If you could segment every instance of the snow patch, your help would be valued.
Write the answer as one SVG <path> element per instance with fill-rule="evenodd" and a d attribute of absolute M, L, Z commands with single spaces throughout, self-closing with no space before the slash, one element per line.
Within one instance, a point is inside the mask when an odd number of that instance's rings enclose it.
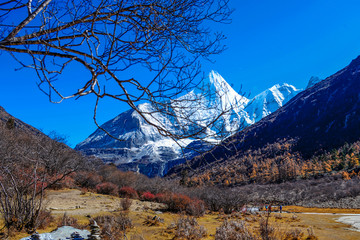
<path fill-rule="evenodd" d="M 349 215 L 341 217 L 336 221 L 351 225 L 354 228 L 350 228 L 350 230 L 356 231 L 360 232 L 360 216 L 359 214 L 355 214 L 353 215 Z"/>
<path fill-rule="evenodd" d="M 39 234 L 40 236 L 40 240 L 61 240 L 70 239 L 72 233 L 77 232 L 78 232 L 80 236 L 86 239 L 90 233 L 88 230 L 81 230 L 68 226 L 63 226 L 50 233 L 45 233 Z M 23 238 L 20 240 L 31 240 L 31 236 Z"/>

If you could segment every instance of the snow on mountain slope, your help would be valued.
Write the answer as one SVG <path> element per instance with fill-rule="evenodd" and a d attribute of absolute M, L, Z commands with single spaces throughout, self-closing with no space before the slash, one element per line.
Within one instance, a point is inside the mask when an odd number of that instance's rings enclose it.
<path fill-rule="evenodd" d="M 214 71 L 212 71 L 209 75 L 210 84 L 211 83 L 215 90 L 214 91 L 217 96 L 214 103 L 220 106 L 219 112 L 229 112 L 223 115 L 222 118 L 226 131 L 231 132 L 237 131 L 239 129 L 242 122 L 241 119 L 246 119 L 246 115 L 243 110 L 250 101 L 250 100 L 243 96 L 239 94 L 225 81 L 221 75 Z"/>
<path fill-rule="evenodd" d="M 193 133 L 206 126 L 210 123 L 223 111 L 228 112 L 216 121 L 215 125 L 208 127 L 203 135 L 208 140 L 218 141 L 227 134 L 221 136 L 217 135 L 216 128 L 224 128 L 230 134 L 257 121 L 278 109 L 300 91 L 291 85 L 286 84 L 273 86 L 251 99 L 239 95 L 217 72 L 213 71 L 209 74 L 209 88 L 207 96 L 202 97 L 194 90 L 177 99 L 170 101 L 169 107 L 175 114 L 170 118 L 156 112 L 153 106 L 148 103 L 139 104 L 138 108 L 146 115 L 152 124 L 164 127 L 174 133 L 180 134 L 184 132 Z M 164 175 L 170 167 L 184 161 L 179 144 L 174 142 L 171 138 L 162 136 L 155 127 L 144 120 L 135 110 L 131 109 L 121 114 L 101 126 L 112 135 L 122 140 L 116 140 L 99 129 L 82 142 L 77 145 L 76 149 L 80 150 L 89 155 L 94 155 L 108 162 L 114 163 L 124 170 L 141 171 L 149 176 Z M 183 148 L 191 143 L 195 139 L 183 139 L 180 144 Z M 201 143 L 195 143 L 190 146 L 201 146 Z M 189 151 L 189 156 L 193 156 L 194 152 Z M 203 146 L 208 151 L 209 146 Z M 184 129 L 178 126 L 185 126 Z"/>
<path fill-rule="evenodd" d="M 293 86 L 285 83 L 282 85 L 277 84 L 270 88 L 255 96 L 246 107 L 245 111 L 246 111 L 250 120 L 250 125 L 260 120 L 275 111 L 282 106 L 298 93 L 301 91 Z"/>
<path fill-rule="evenodd" d="M 102 125 L 102 128 L 106 129 L 113 137 L 121 139 L 121 141 L 115 139 L 106 134 L 102 129 L 98 129 L 85 140 L 77 145 L 77 148 L 85 148 L 90 145 L 96 148 L 120 148 L 118 147 L 127 148 L 135 148 L 143 146 L 145 143 L 152 142 L 164 139 L 164 138 L 155 127 L 146 122 L 136 111 L 131 109 L 118 115 L 118 116 Z M 139 110 L 146 116 L 147 116 L 149 121 L 154 124 L 164 126 L 168 129 L 176 132 L 171 121 L 162 115 L 156 112 L 154 108 L 148 103 L 138 105 Z"/>

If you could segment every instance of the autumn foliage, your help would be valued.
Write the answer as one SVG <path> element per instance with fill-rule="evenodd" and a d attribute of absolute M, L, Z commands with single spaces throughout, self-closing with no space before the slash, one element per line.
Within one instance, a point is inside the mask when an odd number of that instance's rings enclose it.
<path fill-rule="evenodd" d="M 125 198 L 136 199 L 138 198 L 138 194 L 136 190 L 131 187 L 126 186 L 121 188 L 120 188 L 119 192 L 119 196 Z"/>
<path fill-rule="evenodd" d="M 163 194 L 159 194 L 155 195 L 155 199 L 159 202 L 164 203 L 166 204 L 169 211 L 176 212 L 185 212 L 190 215 L 197 216 L 202 216 L 205 212 L 205 205 L 204 201 L 197 199 L 190 198 L 190 197 L 182 194 L 172 193 L 161 193 Z"/>
<path fill-rule="evenodd" d="M 113 195 L 117 195 L 118 193 L 118 188 L 115 184 L 108 182 L 103 182 L 105 183 L 101 183 L 96 186 L 96 192 L 100 194 Z"/>
<path fill-rule="evenodd" d="M 145 192 L 141 195 L 140 199 L 144 201 L 154 201 L 155 199 L 155 195 L 149 192 Z"/>
<path fill-rule="evenodd" d="M 299 153 L 293 151 L 294 143 L 291 141 L 283 140 L 276 143 L 267 145 L 261 148 L 254 150 L 249 150 L 234 159 L 229 159 L 225 161 L 220 160 L 197 173 L 185 180 L 187 186 L 212 185 L 220 185 L 230 187 L 239 186 L 251 183 L 279 183 L 303 179 L 317 178 L 337 174 L 341 174 L 343 179 L 347 180 L 355 176 L 360 176 L 360 141 L 350 144 L 346 144 L 341 148 L 313 156 L 310 158 L 305 158 Z"/>

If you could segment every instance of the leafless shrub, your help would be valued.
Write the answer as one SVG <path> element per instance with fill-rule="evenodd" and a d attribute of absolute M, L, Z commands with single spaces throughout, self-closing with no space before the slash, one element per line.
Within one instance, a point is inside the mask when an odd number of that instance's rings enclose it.
<path fill-rule="evenodd" d="M 232 212 L 231 214 L 231 218 L 236 219 L 242 219 L 243 218 L 243 214 L 240 212 Z"/>
<path fill-rule="evenodd" d="M 317 238 L 314 233 L 313 228 L 308 228 L 307 231 L 308 231 L 308 235 L 306 239 L 307 240 L 318 240 L 318 236 Z"/>
<path fill-rule="evenodd" d="M 187 217 L 181 216 L 175 224 L 175 239 L 180 239 L 197 240 L 202 238 L 206 236 L 207 234 L 206 229 L 202 226 L 200 226 L 194 217 Z"/>
<path fill-rule="evenodd" d="M 188 214 L 195 217 L 199 217 L 204 215 L 206 210 L 205 205 L 205 203 L 201 200 L 196 199 L 192 199 L 188 205 L 186 209 L 187 214 Z"/>
<path fill-rule="evenodd" d="M 283 239 L 288 240 L 301 240 L 303 238 L 304 234 L 301 230 L 296 228 L 297 229 L 292 229 L 284 233 L 284 235 Z"/>
<path fill-rule="evenodd" d="M 60 219 L 58 223 L 58 227 L 65 226 L 71 226 L 75 228 L 79 228 L 81 226 L 78 224 L 78 220 L 76 218 L 68 216 L 67 213 L 64 213 L 64 214 L 61 219 Z"/>
<path fill-rule="evenodd" d="M 225 214 L 229 214 L 233 212 L 233 211 L 240 210 L 242 206 L 246 203 L 246 201 L 243 194 L 235 189 L 221 189 L 217 187 L 208 187 L 204 188 L 197 190 L 202 192 L 199 194 L 199 198 L 203 200 L 211 211 L 218 211 L 221 209 L 223 210 Z"/>
<path fill-rule="evenodd" d="M 261 218 L 259 222 L 259 230 L 260 236 L 262 240 L 277 240 L 277 230 L 270 222 L 270 213 L 267 213 L 265 217 Z"/>
<path fill-rule="evenodd" d="M 41 221 L 46 221 L 41 217 L 45 193 L 45 190 L 55 186 L 71 175 L 75 171 L 81 167 L 84 159 L 77 153 L 69 148 L 63 143 L 55 141 L 40 133 L 35 134 L 31 134 L 22 129 L 15 128 L 9 129 L 5 128 L 0 121 L 0 211 L 4 224 L 7 229 L 15 228 L 18 232 L 24 229 L 31 234 L 42 224 Z"/>
<path fill-rule="evenodd" d="M 83 188 L 91 189 L 95 189 L 97 185 L 101 183 L 103 181 L 102 177 L 97 174 L 93 172 L 84 171 L 80 171 L 76 173 L 75 179 L 75 183 L 79 186 Z"/>
<path fill-rule="evenodd" d="M 42 209 L 39 214 L 38 218 L 38 222 L 37 224 L 39 229 L 43 229 L 47 227 L 55 220 L 53 216 L 51 215 L 51 211 L 50 211 L 43 209 Z"/>
<path fill-rule="evenodd" d="M 126 237 L 126 233 L 127 229 L 132 228 L 133 226 L 132 222 L 128 215 L 124 213 L 121 213 L 115 216 L 111 215 L 99 216 L 93 219 L 100 225 L 101 229 L 101 235 L 104 240 L 116 240 L 121 239 Z"/>
<path fill-rule="evenodd" d="M 226 219 L 221 226 L 216 229 L 216 233 L 215 238 L 217 240 L 255 240 L 256 238 L 251 232 L 248 227 L 244 221 L 228 220 Z"/>
<path fill-rule="evenodd" d="M 122 210 L 126 211 L 129 210 L 132 204 L 132 200 L 128 198 L 122 198 L 120 201 L 120 205 L 122 209 Z"/>

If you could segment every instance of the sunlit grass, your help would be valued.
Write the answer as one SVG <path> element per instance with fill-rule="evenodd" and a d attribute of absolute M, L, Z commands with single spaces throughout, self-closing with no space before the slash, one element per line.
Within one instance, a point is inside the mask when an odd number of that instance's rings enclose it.
<path fill-rule="evenodd" d="M 292 213 L 272 213 L 268 221 L 281 231 L 287 231 L 297 228 L 301 230 L 304 234 L 304 240 L 307 235 L 307 229 L 312 228 L 316 235 L 321 239 L 359 239 L 360 233 L 348 230 L 348 225 L 336 222 L 336 217 L 332 215 L 318 215 L 300 214 L 297 212 L 332 213 L 360 213 L 360 209 L 335 209 L 307 208 L 296 206 L 284 206 L 283 211 L 289 211 Z M 78 224 L 89 230 L 89 219 L 85 213 L 88 211 L 92 218 L 103 215 L 116 214 L 120 212 L 120 205 L 114 205 L 119 202 L 121 198 L 91 193 L 87 193 L 82 195 L 76 190 L 63 190 L 58 191 L 49 192 L 49 194 L 57 197 L 61 201 L 62 207 L 66 207 L 66 203 L 68 199 L 83 201 L 87 201 L 89 208 L 82 208 L 80 212 L 75 209 L 67 210 L 58 210 L 54 211 L 53 215 L 55 219 L 47 228 L 38 230 L 39 233 L 50 232 L 56 229 L 65 211 L 69 217 L 76 218 Z M 140 236 L 146 239 L 160 239 L 169 240 L 174 238 L 174 230 L 168 229 L 169 225 L 175 222 L 180 218 L 180 214 L 158 211 L 156 203 L 144 202 L 134 200 L 130 211 L 128 211 L 129 216 L 134 226 L 126 232 L 129 239 L 133 236 Z M 198 223 L 206 228 L 208 236 L 203 239 L 214 239 L 216 230 L 222 223 L 227 218 L 234 220 L 245 221 L 252 232 L 257 233 L 259 229 L 259 225 L 260 219 L 264 217 L 265 213 L 257 214 L 247 214 L 235 213 L 230 215 L 226 215 L 217 213 L 209 213 L 196 219 Z M 148 217 L 152 218 L 157 215 L 165 221 L 153 226 L 145 223 Z M 17 233 L 9 239 L 16 240 L 30 235 L 24 232 L 22 233 Z M 99 202 L 104 203 L 101 208 L 91 209 L 92 204 L 98 204 Z M 113 209 L 109 211 L 105 205 L 109 202 L 113 202 Z M 74 202 L 70 201 L 67 207 L 72 209 Z"/>

